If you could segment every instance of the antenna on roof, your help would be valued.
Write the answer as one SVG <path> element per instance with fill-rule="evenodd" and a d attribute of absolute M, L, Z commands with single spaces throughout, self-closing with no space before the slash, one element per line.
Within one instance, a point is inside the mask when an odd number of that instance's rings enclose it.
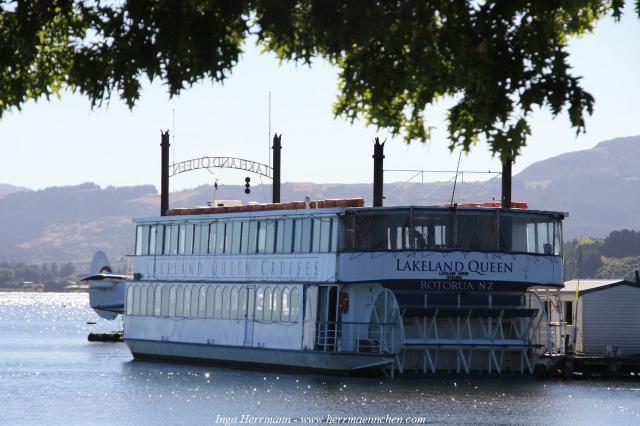
<path fill-rule="evenodd" d="M 269 91 L 268 94 L 268 166 L 271 167 L 271 91 Z"/>
<path fill-rule="evenodd" d="M 175 108 L 172 108 L 172 141 L 173 149 L 172 156 L 173 154 L 172 163 L 175 163 Z"/>
<path fill-rule="evenodd" d="M 455 175 L 454 183 L 451 200 L 450 206 L 452 206 L 454 205 L 454 201 L 455 193 L 456 189 L 457 179 L 459 172 L 460 160 L 461 162 L 462 149 L 460 152 Z"/>

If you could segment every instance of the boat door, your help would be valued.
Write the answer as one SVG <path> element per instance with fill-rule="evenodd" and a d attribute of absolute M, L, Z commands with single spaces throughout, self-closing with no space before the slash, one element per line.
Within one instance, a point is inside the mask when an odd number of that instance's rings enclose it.
<path fill-rule="evenodd" d="M 256 290 L 255 286 L 247 286 L 245 291 L 247 291 L 245 301 L 245 327 L 244 342 L 244 346 L 253 346 L 254 323 L 255 315 L 255 302 Z"/>
<path fill-rule="evenodd" d="M 335 351 L 339 333 L 338 302 L 338 286 L 320 286 L 319 309 L 318 313 L 317 342 L 318 345 L 317 350 L 326 351 Z"/>

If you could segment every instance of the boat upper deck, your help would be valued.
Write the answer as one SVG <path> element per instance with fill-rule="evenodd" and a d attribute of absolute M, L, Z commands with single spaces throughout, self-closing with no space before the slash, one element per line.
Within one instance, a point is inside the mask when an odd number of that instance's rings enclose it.
<path fill-rule="evenodd" d="M 499 282 L 510 286 L 562 285 L 562 213 L 472 206 L 340 207 L 336 206 L 312 208 L 310 202 L 287 210 L 257 206 L 228 209 L 192 209 L 167 216 L 137 219 L 136 248 L 136 270 L 147 280 L 176 280 L 349 282 L 386 281 L 438 286 L 439 281 L 456 282 L 467 290 L 470 282 Z"/>
<path fill-rule="evenodd" d="M 519 253 L 560 256 L 562 245 L 562 223 L 564 213 L 478 206 L 439 206 L 361 207 L 362 199 L 332 200 L 316 202 L 187 209 L 173 209 L 168 216 L 137 219 L 136 255 L 182 255 L 286 253 L 312 253 L 386 251 L 465 251 Z"/>

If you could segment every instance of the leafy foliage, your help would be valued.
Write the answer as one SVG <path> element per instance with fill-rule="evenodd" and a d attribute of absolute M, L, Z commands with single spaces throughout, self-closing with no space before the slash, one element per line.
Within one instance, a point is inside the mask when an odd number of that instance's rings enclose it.
<path fill-rule="evenodd" d="M 586 238 L 579 240 L 568 241 L 564 243 L 565 279 L 586 278 L 600 278 L 604 279 L 623 278 L 630 280 L 635 280 L 635 270 L 640 270 L 640 231 L 625 230 L 613 231 L 604 239 L 594 239 Z"/>
<path fill-rule="evenodd" d="M 75 282 L 75 267 L 70 263 L 65 264 L 58 271 L 58 266 L 56 263 L 36 265 L 38 264 L 12 263 L 2 262 L 0 265 L 0 288 L 21 289 L 30 288 L 34 285 L 47 291 L 61 291 L 71 282 Z"/>
<path fill-rule="evenodd" d="M 403 0 L 367 2 L 355 0 L 160 0 L 108 2 L 81 0 L 0 0 L 0 114 L 42 96 L 56 95 L 66 86 L 88 96 L 93 105 L 99 105 L 115 92 L 132 108 L 139 97 L 143 78 L 162 80 L 172 97 L 203 78 L 223 82 L 240 58 L 243 44 L 253 36 L 264 50 L 274 52 L 281 59 L 311 63 L 315 57 L 324 57 L 339 68 L 339 94 L 334 107 L 335 114 L 353 120 L 363 116 L 367 123 L 387 129 L 409 142 L 429 140 L 430 126 L 425 120 L 425 108 L 448 95 L 457 103 L 449 110 L 448 127 L 452 149 L 458 145 L 467 150 L 480 138 L 486 138 L 503 159 L 514 159 L 531 131 L 527 119 L 535 108 L 549 108 L 555 116 L 566 109 L 571 124 L 578 132 L 585 129 L 584 115 L 592 112 L 594 98 L 580 86 L 580 78 L 569 71 L 566 48 L 569 37 L 591 31 L 595 22 L 605 16 L 619 17 L 625 0 L 565 0 L 543 1 Z M 640 0 L 635 0 L 637 10 L 640 14 Z"/>
<path fill-rule="evenodd" d="M 603 266 L 602 259 L 601 248 L 603 241 L 599 239 L 582 238 L 584 239 L 565 242 L 564 247 L 564 278 L 567 280 L 578 278 L 595 278 L 598 270 Z"/>
<path fill-rule="evenodd" d="M 606 259 L 604 265 L 597 271 L 596 278 L 608 279 L 621 278 L 634 282 L 635 280 L 635 271 L 640 269 L 640 259 L 639 255 L 634 257 L 630 257 Z"/>

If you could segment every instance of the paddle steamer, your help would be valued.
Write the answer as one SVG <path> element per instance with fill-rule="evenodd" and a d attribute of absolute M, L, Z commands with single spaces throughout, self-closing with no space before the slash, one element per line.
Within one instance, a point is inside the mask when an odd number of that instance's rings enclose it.
<path fill-rule="evenodd" d="M 536 356 L 545 351 L 544 328 L 547 324 L 542 306 L 530 287 L 562 287 L 561 224 L 564 214 L 515 208 L 506 211 L 492 204 L 448 207 L 365 207 L 362 199 L 172 210 L 165 216 L 137 219 L 134 279 L 127 283 L 124 311 L 124 339 L 135 358 L 271 365 L 280 367 L 345 371 L 372 369 L 390 371 L 532 371 Z"/>

